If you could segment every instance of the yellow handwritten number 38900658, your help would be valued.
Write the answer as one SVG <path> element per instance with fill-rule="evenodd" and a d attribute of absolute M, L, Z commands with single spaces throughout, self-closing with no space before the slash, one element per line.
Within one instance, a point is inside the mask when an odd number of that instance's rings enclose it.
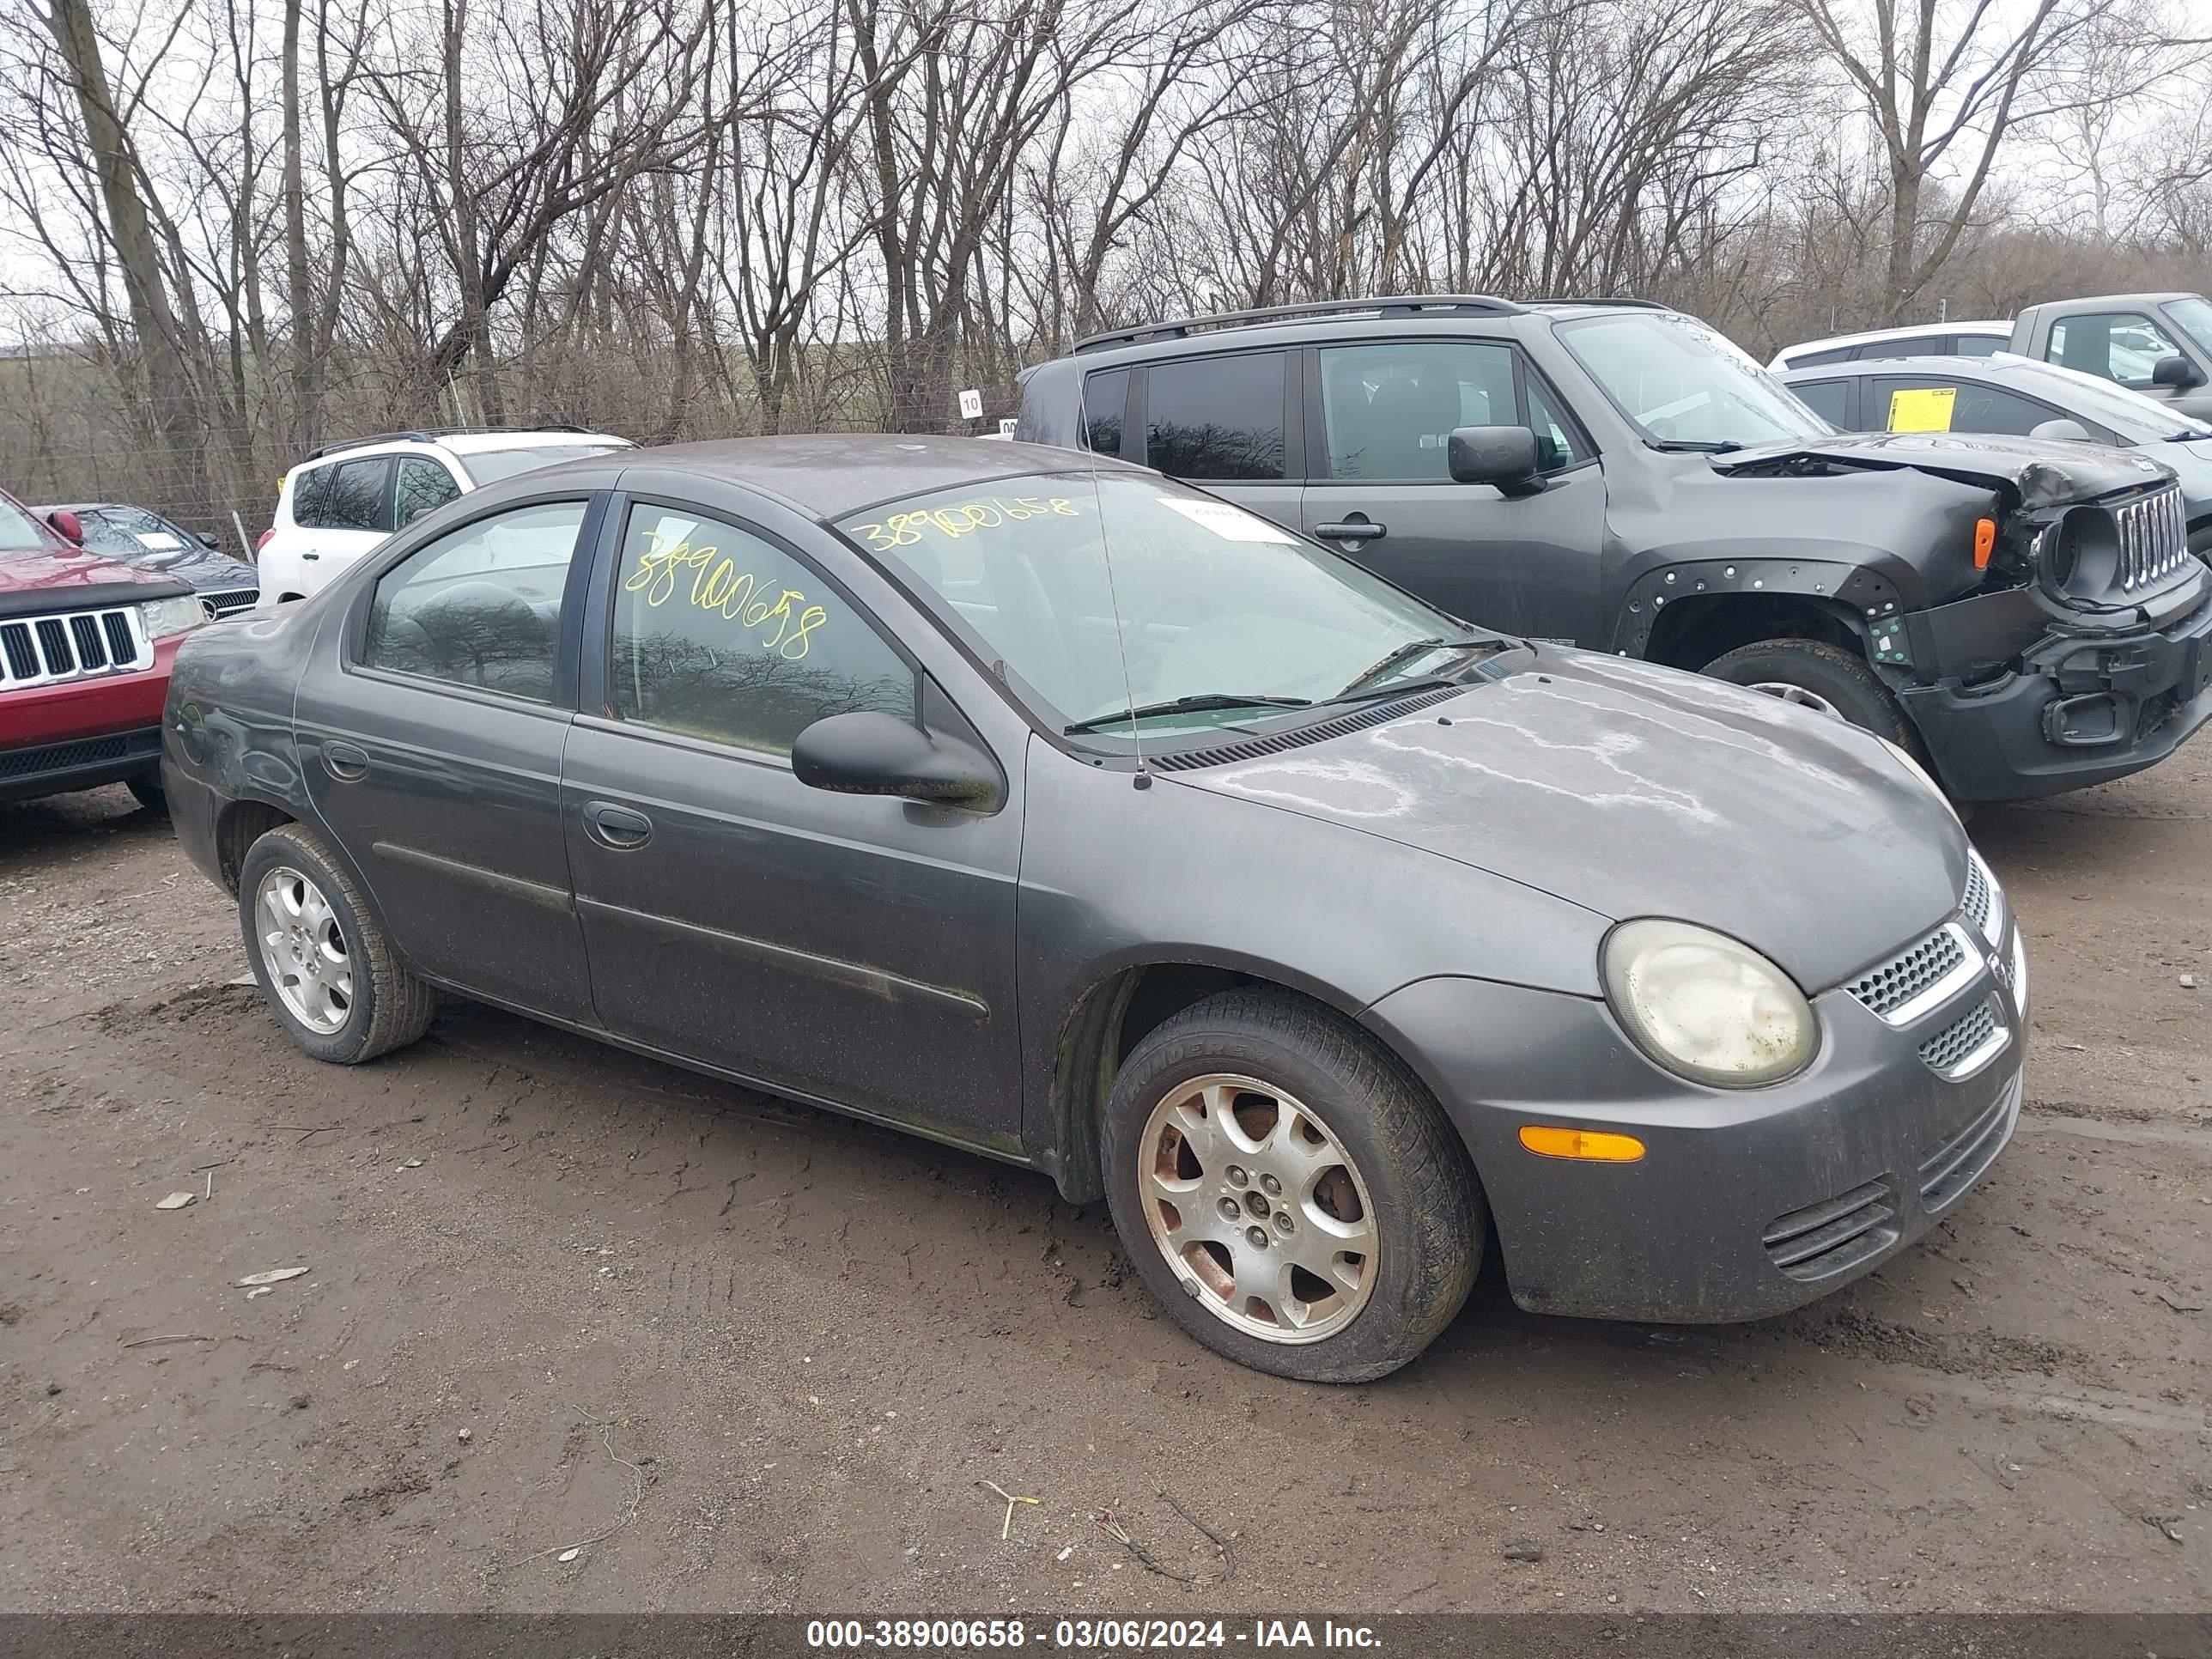
<path fill-rule="evenodd" d="M 688 598 L 694 608 L 715 612 L 750 629 L 777 623 L 774 635 L 757 643 L 794 662 L 806 657 L 812 632 L 829 619 L 823 606 L 805 605 L 804 592 L 785 588 L 771 601 L 753 573 L 744 571 L 712 545 L 693 546 L 686 538 L 667 543 L 655 532 L 624 585 L 625 591 L 641 594 L 648 608 L 659 608 L 676 595 L 679 568 L 693 571 Z"/>

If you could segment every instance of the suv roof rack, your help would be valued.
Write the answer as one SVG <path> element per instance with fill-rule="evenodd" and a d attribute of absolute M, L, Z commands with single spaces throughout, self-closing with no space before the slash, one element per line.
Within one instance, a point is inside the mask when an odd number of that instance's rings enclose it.
<path fill-rule="evenodd" d="M 585 434 L 593 429 L 573 423 L 547 422 L 505 426 L 419 428 L 362 435 L 324 444 L 303 459 L 308 463 L 341 451 L 374 444 L 401 441 L 434 442 L 445 436 L 488 434 L 501 432 L 549 432 Z"/>
<path fill-rule="evenodd" d="M 1531 307 L 1611 307 L 1671 311 L 1675 308 L 1663 301 L 1632 296 L 1571 295 L 1546 297 L 1527 302 Z"/>
<path fill-rule="evenodd" d="M 1073 350 L 1079 353 L 1161 337 L 1185 337 L 1194 332 L 1310 318 L 1371 313 L 1384 316 L 1409 315 L 1429 310 L 1457 310 L 1498 315 L 1520 314 L 1525 307 L 1510 301 L 1489 295 L 1444 295 L 1376 296 L 1304 302 L 1218 313 L 1150 323 L 1091 335 L 1076 342 Z"/>

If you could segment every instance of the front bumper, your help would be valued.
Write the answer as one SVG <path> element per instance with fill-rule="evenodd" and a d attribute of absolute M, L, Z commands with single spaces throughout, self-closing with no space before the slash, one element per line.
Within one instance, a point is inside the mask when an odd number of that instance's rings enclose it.
<path fill-rule="evenodd" d="M 1960 801 L 2002 801 L 2043 796 L 2106 781 L 2145 769 L 2167 756 L 2212 718 L 2212 599 L 2164 627 L 2111 633 L 2048 632 L 2014 659 L 2010 672 L 1970 687 L 1952 680 L 1899 688 L 1898 696 L 1926 745 L 1948 793 Z M 1953 641 L 1978 631 L 1973 617 L 1953 615 L 1997 601 L 2017 607 L 2017 596 L 1999 593 L 1908 617 L 1917 660 L 1944 660 Z"/>
<path fill-rule="evenodd" d="M 157 772 L 161 756 L 161 733 L 159 725 L 88 739 L 0 750 L 0 802 L 21 801 L 106 785 Z"/>
<path fill-rule="evenodd" d="M 1814 999 L 1824 1031 L 1820 1056 L 1801 1077 L 1767 1090 L 1705 1090 L 1662 1072 L 1631 1044 L 1601 1001 L 1464 979 L 1430 979 L 1401 989 L 1369 1009 L 1364 1021 L 1421 1068 L 1465 1139 L 1489 1200 L 1511 1294 L 1522 1307 L 1546 1313 L 1670 1322 L 1729 1322 L 1784 1313 L 1854 1280 L 1905 1248 L 1955 1206 L 2007 1144 L 2018 1121 L 2025 1037 L 2025 964 L 2011 918 L 2001 915 L 1986 932 L 1968 917 L 1953 921 L 1967 964 L 1893 1024 L 1842 988 Z M 1530 1123 L 1633 1134 L 1647 1149 L 1637 1163 L 1596 1163 L 1535 1156 L 1520 1146 L 1519 1131 Z M 1923 1048 L 1960 1075 L 1941 1075 Z"/>

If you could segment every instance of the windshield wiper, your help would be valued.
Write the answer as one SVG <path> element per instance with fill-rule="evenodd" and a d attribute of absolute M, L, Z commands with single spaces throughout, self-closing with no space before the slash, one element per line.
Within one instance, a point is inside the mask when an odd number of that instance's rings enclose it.
<path fill-rule="evenodd" d="M 1404 664 L 1434 651 L 1451 649 L 1464 653 L 1486 647 L 1492 650 L 1504 648 L 1504 640 L 1458 639 L 1438 637 L 1415 640 L 1402 645 L 1355 677 L 1330 701 L 1339 701 L 1352 696 Z M 1389 689 L 1401 689 L 1398 683 L 1392 683 Z"/>
<path fill-rule="evenodd" d="M 1646 438 L 1647 446 L 1656 450 L 1670 453 L 1729 453 L 1741 450 L 1745 446 L 1737 441 L 1704 441 Z"/>
<path fill-rule="evenodd" d="M 1303 697 L 1209 692 L 1192 695 L 1144 705 L 1070 724 L 1062 728 L 1066 734 L 1088 732 L 1103 726 L 1183 712 L 1244 708 L 1301 708 L 1311 706 L 1313 700 Z"/>

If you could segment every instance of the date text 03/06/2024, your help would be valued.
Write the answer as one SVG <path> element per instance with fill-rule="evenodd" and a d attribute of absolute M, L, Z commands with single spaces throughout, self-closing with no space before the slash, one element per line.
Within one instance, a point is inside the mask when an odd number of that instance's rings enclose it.
<path fill-rule="evenodd" d="M 1033 1646 L 1079 1652 L 1167 1651 L 1228 1648 L 1374 1650 L 1382 1646 L 1378 1635 L 1368 1626 L 1327 1620 L 1259 1619 L 1240 1626 L 1218 1619 L 1061 1619 L 1047 1625 L 1019 1619 L 936 1619 L 817 1620 L 807 1622 L 805 1635 L 808 1649 L 824 1650 L 983 1650 Z"/>

